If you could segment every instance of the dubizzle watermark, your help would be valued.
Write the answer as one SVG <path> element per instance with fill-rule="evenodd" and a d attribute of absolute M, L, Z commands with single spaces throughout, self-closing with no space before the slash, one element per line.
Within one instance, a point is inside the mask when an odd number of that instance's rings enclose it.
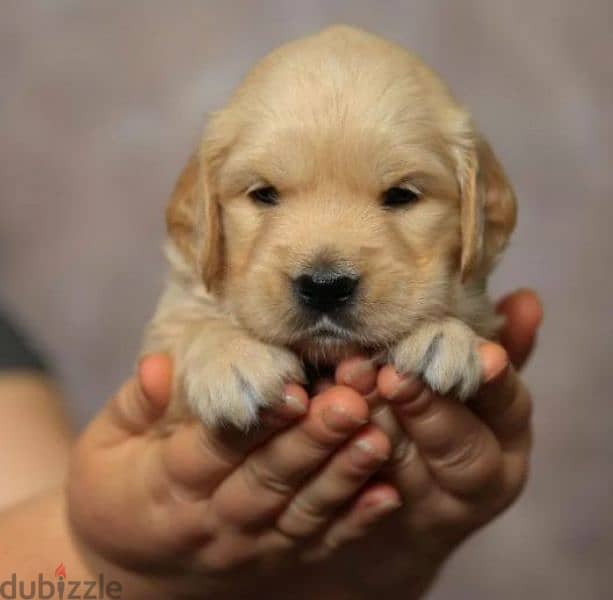
<path fill-rule="evenodd" d="M 102 599 L 109 600 L 121 600 L 122 587 L 120 582 L 113 580 L 107 581 L 102 573 L 94 580 L 72 580 L 68 578 L 64 564 L 60 563 L 54 572 L 54 579 L 48 579 L 40 572 L 35 580 L 21 580 L 15 572 L 7 580 L 0 580 L 0 600 L 7 600 L 98 600 Z"/>

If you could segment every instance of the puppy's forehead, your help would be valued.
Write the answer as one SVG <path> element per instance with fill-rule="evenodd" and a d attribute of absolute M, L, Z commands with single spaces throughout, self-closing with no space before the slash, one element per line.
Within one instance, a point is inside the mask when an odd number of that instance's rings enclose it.
<path fill-rule="evenodd" d="M 233 165 L 271 171 L 261 175 L 271 179 L 297 174 L 309 179 L 316 173 L 345 172 L 351 164 L 354 172 L 371 173 L 375 179 L 401 177 L 406 170 L 426 168 L 446 170 L 448 130 L 461 113 L 445 86 L 421 61 L 400 47 L 364 32 L 346 27 L 335 27 L 316 35 L 284 46 L 270 54 L 251 71 L 222 114 L 226 126 L 234 129 Z"/>

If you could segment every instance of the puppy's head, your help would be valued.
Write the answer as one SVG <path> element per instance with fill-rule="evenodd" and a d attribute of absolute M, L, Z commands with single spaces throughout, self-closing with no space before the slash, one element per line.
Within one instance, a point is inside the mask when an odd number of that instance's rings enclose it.
<path fill-rule="evenodd" d="M 457 105 L 439 79 L 415 57 L 391 43 L 348 27 L 337 27 L 278 49 L 256 66 L 236 92 L 227 107 L 213 117 L 197 155 L 192 158 L 179 181 L 167 214 L 170 236 L 189 267 L 250 332 L 265 340 L 297 349 L 312 359 L 335 359 L 351 350 L 386 346 L 408 331 L 418 319 L 453 313 L 459 286 L 480 287 L 515 225 L 515 198 L 500 166 L 486 142 L 474 130 L 468 115 Z"/>

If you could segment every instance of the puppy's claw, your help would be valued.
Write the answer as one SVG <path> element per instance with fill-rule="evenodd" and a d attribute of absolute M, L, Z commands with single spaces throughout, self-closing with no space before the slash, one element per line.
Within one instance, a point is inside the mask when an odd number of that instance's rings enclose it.
<path fill-rule="evenodd" d="M 392 361 L 397 371 L 404 374 L 419 375 L 431 389 L 443 396 L 452 392 L 461 400 L 465 400 L 476 392 L 481 382 L 481 369 L 478 351 L 478 339 L 475 333 L 464 323 L 456 319 L 449 318 L 442 321 L 422 324 L 397 345 L 392 352 Z"/>

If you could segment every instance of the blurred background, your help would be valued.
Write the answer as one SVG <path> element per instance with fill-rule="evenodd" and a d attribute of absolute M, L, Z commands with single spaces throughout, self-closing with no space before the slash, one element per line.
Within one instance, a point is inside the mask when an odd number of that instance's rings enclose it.
<path fill-rule="evenodd" d="M 493 282 L 496 295 L 524 285 L 536 288 L 545 300 L 546 318 L 535 357 L 525 373 L 536 399 L 536 447 L 532 477 L 525 495 L 514 508 L 463 547 L 450 562 L 431 598 L 610 599 L 613 540 L 612 342 L 613 188 L 611 177 L 613 141 L 613 5 L 610 0 L 578 2 L 571 0 L 492 2 L 486 0 L 446 1 L 229 1 L 57 2 L 3 1 L 0 6 L 0 300 L 39 340 L 61 375 L 75 422 L 82 426 L 132 369 L 144 325 L 152 311 L 165 274 L 160 248 L 163 235 L 162 213 L 174 180 L 198 138 L 207 112 L 220 105 L 255 60 L 280 43 L 339 21 L 358 25 L 416 50 L 446 80 L 486 133 L 514 183 L 520 203 L 519 227 Z"/>

